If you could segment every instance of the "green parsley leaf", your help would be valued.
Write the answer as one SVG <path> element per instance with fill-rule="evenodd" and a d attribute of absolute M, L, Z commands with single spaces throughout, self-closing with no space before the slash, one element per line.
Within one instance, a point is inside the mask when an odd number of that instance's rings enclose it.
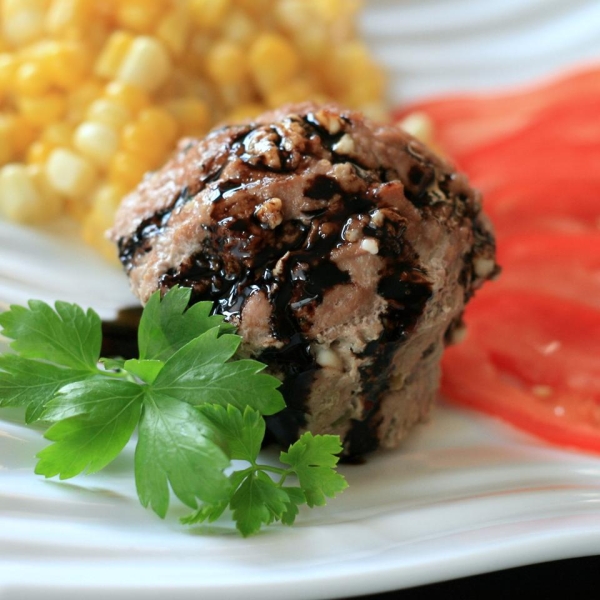
<path fill-rule="evenodd" d="M 233 495 L 230 504 L 237 527 L 244 537 L 254 534 L 260 529 L 262 524 L 268 525 L 280 519 L 287 511 L 290 500 L 288 494 L 283 490 L 265 473 L 258 472 L 247 477 Z"/>
<path fill-rule="evenodd" d="M 97 376 L 92 379 L 69 384 L 61 388 L 54 397 L 47 404 L 42 416 L 44 420 L 55 422 L 77 416 L 84 416 L 101 421 L 107 421 L 120 418 L 120 410 L 128 408 L 131 403 L 140 405 L 144 392 L 143 387 L 133 382 L 122 379 Z"/>
<path fill-rule="evenodd" d="M 40 359 L 56 364 L 81 370 L 95 370 L 100 354 L 102 333 L 101 328 L 101 320 L 91 308 L 86 313 L 79 306 L 57 301 L 54 309 L 44 302 L 30 299 L 27 308 L 19 306 L 11 306 L 9 310 L 0 314 L 0 324 L 3 334 L 14 341 L 10 345 L 21 357 Z"/>
<path fill-rule="evenodd" d="M 225 511 L 228 507 L 232 496 L 243 481 L 247 477 L 248 473 L 244 471 L 234 471 L 229 475 L 230 487 L 230 491 L 228 497 L 218 503 L 212 504 L 203 504 L 198 510 L 191 514 L 184 517 L 180 518 L 180 523 L 190 525 L 206 522 L 212 523 L 218 519 Z"/>
<path fill-rule="evenodd" d="M 216 504 L 227 498 L 229 491 L 229 481 L 223 472 L 230 462 L 228 457 L 221 447 L 219 436 L 208 420 L 189 404 L 153 392 L 147 395 L 139 428 L 139 437 L 135 455 L 135 476 L 138 495 L 143 506 L 150 506 L 161 517 L 165 517 L 169 503 L 169 484 L 177 497 L 188 506 L 196 509 L 199 500 L 211 504 Z"/>
<path fill-rule="evenodd" d="M 55 442 L 38 453 L 38 461 L 35 472 L 49 478 L 58 475 L 62 479 L 67 479 L 85 471 L 89 473 L 97 472 L 114 460 L 128 442 L 139 420 L 142 401 L 143 391 L 137 384 L 117 379 L 93 379 L 87 381 L 71 384 L 62 389 L 53 400 L 49 402 L 41 418 L 58 421 L 48 429 L 44 437 Z"/>
<path fill-rule="evenodd" d="M 347 487 L 346 479 L 334 470 L 339 460 L 338 454 L 343 450 L 338 436 L 328 435 L 313 436 L 311 432 L 306 432 L 289 448 L 288 452 L 282 452 L 280 456 L 281 463 L 290 465 L 298 477 L 299 482 L 309 507 L 325 505 L 326 501 L 325 497 L 333 497 Z"/>
<path fill-rule="evenodd" d="M 84 380 L 92 376 L 90 372 L 65 368 L 31 359 L 23 358 L 15 354 L 0 355 L 0 407 L 17 406 L 26 406 L 25 423 L 32 423 L 39 419 L 44 409 L 45 405 L 61 387 L 73 382 Z"/>
<path fill-rule="evenodd" d="M 192 340 L 212 328 L 218 327 L 221 333 L 234 332 L 234 326 L 224 323 L 222 315 L 210 315 L 213 305 L 209 302 L 199 302 L 188 308 L 191 292 L 189 288 L 174 287 L 161 299 L 160 292 L 156 292 L 151 296 L 144 309 L 140 322 L 138 332 L 138 341 L 140 353 L 140 359 L 146 359 L 166 361 L 169 357 Z"/>
<path fill-rule="evenodd" d="M 157 360 L 149 360 L 129 359 L 123 363 L 123 369 L 129 373 L 137 377 L 146 383 L 150 384 L 153 383 L 160 371 L 164 367 L 164 362 Z"/>
<path fill-rule="evenodd" d="M 277 379 L 261 372 L 266 366 L 256 361 L 245 359 L 227 362 L 235 353 L 239 346 L 241 340 L 239 336 L 228 334 L 219 335 L 219 330 L 214 327 L 190 342 L 174 354 L 165 364 L 152 386 L 156 390 L 194 405 L 209 403 L 225 405 L 230 404 L 242 410 L 248 405 L 263 414 L 273 414 L 283 409 L 285 404 L 281 395 L 277 388 L 282 383 Z"/>
<path fill-rule="evenodd" d="M 139 333 L 140 359 L 100 359 L 101 327 L 97 314 L 60 301 L 53 307 L 38 301 L 30 301 L 27 308 L 14 306 L 0 316 L 0 325 L 16 353 L 0 356 L 0 406 L 25 406 L 27 422 L 41 420 L 53 422 L 44 436 L 52 443 L 38 454 L 37 474 L 64 479 L 84 472 L 93 473 L 105 467 L 120 453 L 138 427 L 138 439 L 135 454 L 135 480 L 140 502 L 164 518 L 169 507 L 171 491 L 195 512 L 181 521 L 187 524 L 215 521 L 229 508 L 238 529 L 245 537 L 278 520 L 290 526 L 298 516 L 300 504 L 320 505 L 346 487 L 346 481 L 334 471 L 341 445 L 338 437 L 305 435 L 280 457 L 290 468 L 257 464 L 266 426 L 263 416 L 276 413 L 286 406 L 278 389 L 281 381 L 263 372 L 266 366 L 256 361 L 234 357 L 242 339 L 219 317 L 211 315 L 211 305 L 202 302 L 187 309 L 191 290 L 174 288 L 161 299 L 158 293 L 152 296 L 143 314 Z M 291 475 L 297 476 L 300 487 L 283 486 Z M 240 460 L 249 465 L 244 468 L 232 462 Z"/>
<path fill-rule="evenodd" d="M 192 525 L 206 522 L 211 523 L 217 520 L 226 510 L 229 504 L 229 497 L 225 500 L 215 505 L 206 504 L 202 505 L 197 511 L 180 519 L 181 524 Z"/>
<path fill-rule="evenodd" d="M 211 404 L 205 404 L 198 407 L 199 411 L 218 429 L 227 444 L 230 458 L 234 460 L 245 460 L 249 462 L 254 462 L 258 456 L 265 433 L 265 422 L 259 412 L 248 406 L 242 412 L 231 404 L 226 406 Z"/>
<path fill-rule="evenodd" d="M 289 500 L 286 510 L 282 515 L 281 518 L 282 523 L 289 526 L 293 525 L 298 514 L 300 505 L 306 504 L 306 497 L 304 493 L 300 488 L 287 486 L 283 486 L 282 489 L 288 496 Z"/>

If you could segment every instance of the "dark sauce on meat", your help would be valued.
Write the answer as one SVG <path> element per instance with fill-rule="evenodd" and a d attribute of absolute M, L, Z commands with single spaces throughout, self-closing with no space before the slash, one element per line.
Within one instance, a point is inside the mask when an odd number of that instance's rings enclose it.
<path fill-rule="evenodd" d="M 376 238 L 383 263 L 377 292 L 387 303 L 387 311 L 381 317 L 383 327 L 379 338 L 369 343 L 360 354 L 360 396 L 364 413 L 354 421 L 344 441 L 344 455 L 350 461 L 379 447 L 377 431 L 381 421 L 381 402 L 388 390 L 392 357 L 414 329 L 432 294 L 431 284 L 414 250 L 405 240 L 406 222 L 395 210 L 386 207 L 372 192 L 375 186 L 401 180 L 405 196 L 425 218 L 453 219 L 457 221 L 473 216 L 478 210 L 469 187 L 421 153 L 419 144 L 408 141 L 405 148 L 408 160 L 374 170 L 362 165 L 356 157 L 336 153 L 334 147 L 346 132 L 351 121 L 342 114 L 340 130 L 332 135 L 312 113 L 286 119 L 305 132 L 297 147 L 286 143 L 285 132 L 277 125 L 250 125 L 241 129 L 222 148 L 215 165 L 203 166 L 204 174 L 193 191 L 185 188 L 167 207 L 142 222 L 128 239 L 119 240 L 120 258 L 127 269 L 152 246 L 152 238 L 160 233 L 176 210 L 204 189 L 211 204 L 211 222 L 204 226 L 200 250 L 164 274 L 158 283 L 163 292 L 176 285 L 192 288 L 192 302 L 211 300 L 215 305 L 214 312 L 237 324 L 246 301 L 254 294 L 263 294 L 272 306 L 270 328 L 279 345 L 265 349 L 257 358 L 269 364 L 271 371 L 282 378 L 281 390 L 288 408 L 266 420 L 272 438 L 284 446 L 296 440 L 300 428 L 306 423 L 306 401 L 319 367 L 311 351 L 309 332 L 312 316 L 329 288 L 351 284 L 349 275 L 331 260 L 331 252 L 344 243 L 344 229 L 350 218 L 362 224 L 364 235 Z M 301 216 L 272 227 L 256 218 L 256 209 L 263 201 L 255 183 L 261 172 L 267 177 L 293 172 L 313 152 L 335 164 L 348 163 L 365 184 L 363 193 L 347 193 L 335 178 L 315 173 L 304 190 L 308 208 Z M 226 164 L 237 160 L 237 179 L 218 180 Z M 378 208 L 386 213 L 382 224 L 375 228 L 368 217 Z M 471 260 L 460 275 L 467 290 L 473 277 Z M 475 239 L 479 234 L 483 245 L 491 242 L 479 232 L 474 224 Z"/>
<path fill-rule="evenodd" d="M 283 377 L 282 390 L 288 409 L 268 419 L 269 430 L 279 443 L 288 444 L 296 439 L 299 429 L 305 422 L 305 404 L 316 370 L 320 368 L 310 350 L 310 341 L 306 336 L 307 322 L 315 308 L 322 300 L 325 292 L 335 286 L 349 284 L 349 274 L 341 269 L 329 258 L 332 251 L 342 243 L 343 228 L 350 216 L 367 213 L 375 207 L 372 199 L 344 194 L 335 180 L 317 175 L 307 189 L 314 199 L 328 200 L 325 212 L 307 215 L 305 219 L 285 222 L 273 229 L 264 229 L 254 215 L 259 200 L 249 190 L 239 186 L 234 200 L 229 200 L 222 192 L 220 199 L 213 197 L 211 226 L 207 227 L 202 249 L 174 271 L 165 274 L 159 281 L 163 292 L 175 285 L 192 287 L 192 301 L 209 300 L 215 302 L 215 312 L 236 323 L 246 300 L 254 293 L 264 293 L 273 308 L 270 326 L 273 337 L 280 342 L 280 346 L 265 349 L 258 359 L 269 364 L 271 369 Z"/>
<path fill-rule="evenodd" d="M 362 456 L 376 449 L 379 445 L 378 428 L 381 422 L 380 412 L 381 402 L 388 389 L 392 366 L 391 360 L 400 345 L 405 341 L 424 311 L 427 301 L 431 298 L 432 292 L 431 284 L 425 273 L 414 265 L 418 264 L 418 256 L 404 238 L 406 222 L 392 211 L 386 211 L 386 217 L 382 227 L 366 226 L 364 233 L 378 239 L 380 256 L 385 258 L 385 266 L 378 285 L 378 293 L 387 300 L 388 308 L 382 319 L 383 329 L 378 339 L 369 343 L 359 357 L 366 359 L 360 371 L 363 406 L 362 418 L 354 421 L 344 441 L 345 453 L 349 458 Z"/>

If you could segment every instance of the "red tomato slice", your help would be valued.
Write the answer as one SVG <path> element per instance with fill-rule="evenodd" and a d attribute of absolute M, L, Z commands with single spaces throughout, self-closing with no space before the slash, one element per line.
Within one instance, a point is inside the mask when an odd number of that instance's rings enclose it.
<path fill-rule="evenodd" d="M 571 178 L 585 177 L 587 173 L 598 173 L 600 168 L 600 145 L 593 149 L 580 150 L 574 146 L 563 145 L 541 148 L 530 148 L 512 153 L 508 152 L 504 154 L 482 153 L 475 155 L 469 160 L 457 161 L 460 167 L 468 174 L 474 185 L 486 190 L 504 184 L 509 181 L 530 181 L 536 179 L 559 177 L 564 179 Z"/>
<path fill-rule="evenodd" d="M 521 232 L 525 230 L 542 230 L 551 229 L 557 231 L 581 230 L 590 229 L 598 231 L 600 224 L 600 173 L 590 172 L 583 177 L 576 179 L 565 174 L 549 173 L 545 176 L 536 178 L 531 175 L 522 179 L 510 178 L 494 186 L 485 186 L 484 182 L 472 182 L 483 190 L 484 196 L 484 207 L 497 228 L 499 234 L 507 234 Z"/>
<path fill-rule="evenodd" d="M 498 262 L 503 266 L 503 272 L 498 282 L 494 284 L 494 288 L 508 288 L 535 291 L 579 302 L 600 308 L 600 231 L 596 233 L 569 233 L 543 232 L 525 233 L 500 238 L 498 242 Z"/>
<path fill-rule="evenodd" d="M 549 386 L 557 390 L 586 393 L 600 400 L 600 310 L 574 302 L 534 292 L 519 290 L 495 289 L 490 285 L 487 290 L 481 292 L 469 307 L 467 313 L 468 337 L 488 353 L 489 360 L 498 368 L 529 386 Z"/>
<path fill-rule="evenodd" d="M 600 67 L 595 66 L 529 89 L 485 96 L 475 95 L 423 102 L 397 112 L 398 119 L 415 110 L 424 111 L 433 121 L 436 141 L 484 193 L 484 207 L 497 228 L 498 260 L 504 269 L 499 281 L 482 289 L 467 308 L 468 341 L 447 350 L 444 356 L 442 391 L 451 401 L 487 412 L 554 443 L 600 452 Z"/>
<path fill-rule="evenodd" d="M 452 156 L 467 172 L 474 174 L 476 169 L 472 166 L 482 159 L 486 161 L 490 158 L 495 161 L 513 158 L 520 160 L 526 157 L 528 163 L 538 157 L 547 161 L 555 151 L 565 148 L 571 153 L 580 155 L 598 151 L 598 139 L 600 139 L 600 121 L 597 117 L 600 113 L 600 91 L 597 95 L 586 97 L 573 97 L 570 102 L 549 106 L 533 116 L 516 131 L 509 135 L 505 133 L 483 144 L 478 144 L 461 152 L 455 151 Z"/>
<path fill-rule="evenodd" d="M 560 445 L 600 452 L 600 317 L 600 311 L 542 294 L 488 289 L 481 291 L 466 312 L 469 334 L 465 343 L 447 349 L 443 358 L 442 393 L 450 402 L 477 409 L 505 420 L 533 434 Z"/>
<path fill-rule="evenodd" d="M 439 99 L 426 100 L 407 107 L 402 107 L 395 112 L 394 116 L 398 121 L 414 111 L 422 111 L 432 119 L 435 128 L 437 141 L 453 156 L 459 156 L 463 153 L 490 141 L 512 135 L 520 130 L 530 122 L 530 118 L 549 106 L 568 105 L 577 97 L 582 98 L 600 95 L 600 69 L 595 65 L 555 78 L 547 82 L 503 93 L 461 95 Z"/>
<path fill-rule="evenodd" d="M 600 453 L 600 405 L 597 397 L 582 393 L 556 391 L 549 395 L 544 394 L 544 388 L 529 388 L 501 370 L 490 361 L 488 353 L 473 341 L 446 349 L 443 359 L 442 394 L 453 403 L 484 412 L 497 417 L 554 444 Z"/>

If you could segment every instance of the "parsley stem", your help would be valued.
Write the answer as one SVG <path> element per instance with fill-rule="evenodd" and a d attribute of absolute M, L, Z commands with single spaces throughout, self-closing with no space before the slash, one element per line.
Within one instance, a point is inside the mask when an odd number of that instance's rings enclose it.
<path fill-rule="evenodd" d="M 258 472 L 272 473 L 281 476 L 276 486 L 280 487 L 288 476 L 294 472 L 292 468 L 286 469 L 269 465 L 258 464 L 254 461 L 250 466 L 245 469 L 236 472 L 236 475 L 245 477 L 256 474 Z"/>

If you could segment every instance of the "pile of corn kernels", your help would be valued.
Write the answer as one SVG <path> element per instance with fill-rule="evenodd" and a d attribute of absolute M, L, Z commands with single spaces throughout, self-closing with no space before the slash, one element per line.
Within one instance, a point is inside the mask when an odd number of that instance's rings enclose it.
<path fill-rule="evenodd" d="M 24 223 L 43 222 L 65 214 L 80 221 L 84 239 L 112 259 L 116 250 L 103 238 L 121 198 L 139 182 L 145 172 L 161 166 L 180 137 L 202 135 L 217 122 L 238 120 L 290 101 L 332 99 L 376 117 L 382 116 L 383 76 L 355 31 L 359 3 L 354 0 L 1 0 L 0 22 L 0 215 L 6 219 Z"/>

